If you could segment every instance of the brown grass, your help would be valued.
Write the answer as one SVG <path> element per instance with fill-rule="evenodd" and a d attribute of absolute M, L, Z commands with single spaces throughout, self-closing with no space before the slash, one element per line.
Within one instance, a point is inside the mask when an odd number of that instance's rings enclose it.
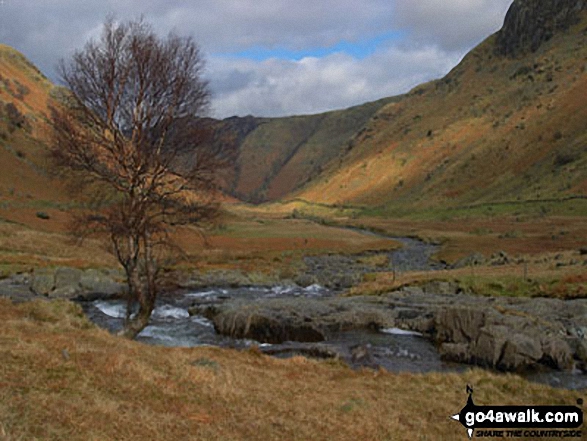
<path fill-rule="evenodd" d="M 0 318 L 3 324 L 0 343 L 0 440 L 143 440 L 147 439 L 256 440 L 439 440 L 462 440 L 466 436 L 463 427 L 448 418 L 465 406 L 465 384 L 473 384 L 477 404 L 574 404 L 579 394 L 529 383 L 513 375 L 497 375 L 478 370 L 460 374 L 398 375 L 380 371 L 353 371 L 337 363 L 317 362 L 298 357 L 287 360 L 269 358 L 254 351 L 239 352 L 212 348 L 175 349 L 149 346 L 117 338 L 89 324 L 75 305 L 65 302 L 36 302 L 15 306 L 1 299 Z"/>
<path fill-rule="evenodd" d="M 459 218 L 448 220 L 415 220 L 407 218 L 362 218 L 358 220 L 339 218 L 336 223 L 355 225 L 383 232 L 390 235 L 403 236 L 415 236 L 431 242 L 439 243 L 441 247 L 436 259 L 452 263 L 473 253 L 481 253 L 487 258 L 500 251 L 504 251 L 511 256 L 520 255 L 537 255 L 577 250 L 581 246 L 587 243 L 587 222 L 585 217 L 559 216 L 551 216 L 528 218 L 513 216 L 498 216 L 493 218 L 473 217 Z"/>

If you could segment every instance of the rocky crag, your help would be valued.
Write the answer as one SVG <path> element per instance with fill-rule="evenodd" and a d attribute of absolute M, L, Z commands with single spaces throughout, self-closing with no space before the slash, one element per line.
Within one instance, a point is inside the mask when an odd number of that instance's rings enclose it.
<path fill-rule="evenodd" d="M 496 46 L 496 52 L 501 55 L 516 56 L 529 52 L 534 52 L 545 42 L 551 39 L 556 32 L 562 31 L 579 22 L 579 13 L 587 8 L 587 1 L 583 0 L 516 0 L 512 4 L 506 16 L 503 28 L 497 33 Z"/>

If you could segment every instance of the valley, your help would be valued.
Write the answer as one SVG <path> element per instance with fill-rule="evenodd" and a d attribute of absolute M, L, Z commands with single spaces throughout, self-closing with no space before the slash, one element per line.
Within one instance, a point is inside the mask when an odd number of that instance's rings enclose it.
<path fill-rule="evenodd" d="M 463 439 L 450 417 L 464 405 L 466 385 L 473 383 L 479 403 L 572 405 L 586 391 L 587 360 L 587 7 L 584 2 L 549 0 L 547 7 L 534 0 L 515 0 L 502 29 L 476 46 L 446 77 L 423 84 L 404 94 L 322 114 L 269 118 L 251 116 L 193 120 L 211 130 L 209 146 L 228 144 L 236 159 L 218 174 L 220 213 L 202 226 L 178 225 L 169 231 L 174 247 L 161 258 L 160 295 L 150 326 L 133 342 L 115 335 L 124 318 L 126 279 L 109 244 L 94 237 L 82 239 L 71 234 L 73 215 L 87 208 L 72 197 L 67 178 L 54 170 L 47 148 L 52 143 L 51 108 L 61 106 L 68 91 L 51 83 L 23 54 L 0 44 L 0 358 L 0 439 L 276 439 L 414 439 Z M 422 410 L 425 401 L 436 405 Z"/>

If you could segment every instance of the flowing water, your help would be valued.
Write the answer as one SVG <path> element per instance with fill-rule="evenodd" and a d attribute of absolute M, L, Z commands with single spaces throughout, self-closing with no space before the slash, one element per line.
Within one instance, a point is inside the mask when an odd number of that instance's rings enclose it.
<path fill-rule="evenodd" d="M 255 345 L 265 352 L 275 356 L 290 356 L 298 354 L 322 357 L 337 355 L 353 367 L 381 367 L 393 372 L 458 372 L 467 370 L 470 366 L 442 362 L 432 342 L 418 334 L 397 329 L 385 329 L 378 331 L 365 330 L 334 333 L 327 341 L 319 343 L 296 343 L 288 342 L 276 345 L 264 344 L 249 340 L 235 339 L 217 334 L 211 321 L 201 316 L 190 316 L 187 309 L 195 303 L 220 302 L 232 299 L 243 299 L 254 301 L 278 297 L 301 298 L 299 299 L 334 296 L 338 294 L 319 285 L 312 285 L 306 288 L 295 286 L 214 288 L 174 295 L 164 296 L 158 300 L 149 325 L 138 335 L 138 340 L 150 344 L 179 347 L 215 346 L 242 349 Z M 390 260 L 395 268 L 403 271 L 415 269 L 437 269 L 438 265 L 430 262 L 430 257 L 436 248 L 432 245 L 406 238 L 400 240 L 405 247 L 390 254 Z M 85 312 L 93 322 L 112 331 L 118 331 L 122 326 L 126 311 L 126 302 L 119 300 L 99 300 L 82 303 Z M 529 380 L 564 388 L 575 389 L 587 388 L 587 375 L 576 372 L 553 372 L 526 375 Z M 308 265 L 310 269 L 321 264 L 318 260 L 311 260 Z"/>
<path fill-rule="evenodd" d="M 334 333 L 327 341 L 319 343 L 306 343 L 288 342 L 281 344 L 262 344 L 249 340 L 235 339 L 217 334 L 211 321 L 201 316 L 189 316 L 188 309 L 195 300 L 211 302 L 234 298 L 252 300 L 261 300 L 265 298 L 288 297 L 306 298 L 332 296 L 333 292 L 316 285 L 305 288 L 290 286 L 279 286 L 271 288 L 257 287 L 222 289 L 210 289 L 162 298 L 158 301 L 149 325 L 138 335 L 138 340 L 151 344 L 180 347 L 191 347 L 207 345 L 235 348 L 245 348 L 256 345 L 268 353 L 278 356 L 289 356 L 297 354 L 314 354 L 319 357 L 329 353 L 335 353 L 354 367 L 367 366 L 373 367 L 382 366 L 388 370 L 398 372 L 403 371 L 420 372 L 462 370 L 466 367 L 443 363 L 433 345 L 419 334 L 394 328 L 377 331 L 362 330 Z M 114 332 L 122 327 L 126 311 L 126 303 L 121 300 L 104 301 L 100 300 L 82 304 L 91 321 Z"/>

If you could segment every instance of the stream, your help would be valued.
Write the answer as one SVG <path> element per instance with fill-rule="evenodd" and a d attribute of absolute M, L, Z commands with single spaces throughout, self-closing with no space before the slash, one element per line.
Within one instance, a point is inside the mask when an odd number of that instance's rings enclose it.
<path fill-rule="evenodd" d="M 336 356 L 354 368 L 367 367 L 382 367 L 391 372 L 462 372 L 472 366 L 442 361 L 432 342 L 416 333 L 393 328 L 378 330 L 360 330 L 334 333 L 326 341 L 318 343 L 287 342 L 279 344 L 260 343 L 250 340 L 230 338 L 216 333 L 212 322 L 200 315 L 189 316 L 188 308 L 197 303 L 209 303 L 239 300 L 254 302 L 262 302 L 267 299 L 284 298 L 299 298 L 301 303 L 306 299 L 326 298 L 338 295 L 338 291 L 315 284 L 304 288 L 294 285 L 267 287 L 260 286 L 229 288 L 212 287 L 191 292 L 161 296 L 158 300 L 149 325 L 138 335 L 138 340 L 149 344 L 178 347 L 214 346 L 241 349 L 257 346 L 265 353 L 279 357 L 302 355 L 324 358 Z M 436 246 L 408 238 L 400 238 L 404 248 L 389 252 L 389 266 L 401 271 L 431 269 L 440 269 L 440 264 L 431 262 L 430 257 L 436 250 Z M 122 327 L 125 314 L 126 302 L 119 300 L 98 300 L 91 302 L 82 302 L 82 307 L 90 319 L 99 326 L 114 332 Z M 587 375 L 577 372 L 549 371 L 525 375 L 527 379 L 560 388 L 577 389 L 587 388 Z M 353 259 L 345 256 L 306 257 L 306 264 L 310 273 L 320 271 L 321 267 L 332 265 L 328 260 L 336 258 L 336 265 L 343 268 L 347 265 L 355 271 L 369 272 L 369 268 L 358 268 Z M 385 271 L 390 270 L 385 267 L 378 270 Z"/>

